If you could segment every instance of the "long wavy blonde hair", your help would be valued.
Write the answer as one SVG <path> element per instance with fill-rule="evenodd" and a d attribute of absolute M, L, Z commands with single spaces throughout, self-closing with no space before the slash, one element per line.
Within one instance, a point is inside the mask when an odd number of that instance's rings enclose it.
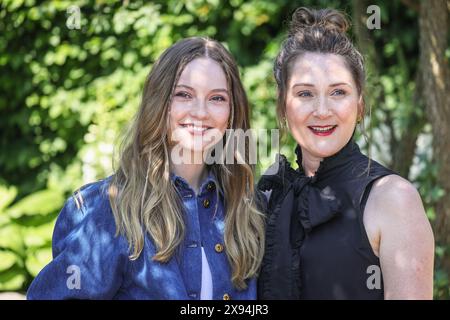
<path fill-rule="evenodd" d="M 145 232 L 149 233 L 157 248 L 157 252 L 153 259 L 162 262 L 167 262 L 174 254 L 183 241 L 186 229 L 180 200 L 170 179 L 169 154 L 169 110 L 174 89 L 185 66 L 191 61 L 200 57 L 207 57 L 217 62 L 225 73 L 231 98 L 230 128 L 249 130 L 249 107 L 247 98 L 240 79 L 237 65 L 227 50 L 219 42 L 206 38 L 194 37 L 181 40 L 166 50 L 155 63 L 145 82 L 142 100 L 138 111 L 121 146 L 119 164 L 109 187 L 109 197 L 117 228 L 117 235 L 124 235 L 128 240 L 131 260 L 137 259 L 143 250 Z M 257 275 L 263 254 L 264 246 L 264 216 L 257 209 L 255 199 L 253 174 L 255 168 L 248 164 L 248 143 L 244 155 L 239 154 L 237 150 L 231 151 L 235 158 L 233 164 L 214 164 L 210 165 L 225 196 L 225 223 L 224 240 L 226 253 L 232 270 L 232 282 L 236 288 L 244 290 L 247 286 L 245 280 Z M 233 145 L 224 137 L 222 141 L 226 149 Z M 244 163 L 238 163 L 237 158 L 244 159 Z"/>

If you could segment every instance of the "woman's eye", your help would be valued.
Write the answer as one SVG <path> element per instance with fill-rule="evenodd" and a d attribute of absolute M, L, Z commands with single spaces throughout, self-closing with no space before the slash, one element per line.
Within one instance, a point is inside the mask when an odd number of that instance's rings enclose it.
<path fill-rule="evenodd" d="M 302 97 L 312 97 L 312 93 L 309 91 L 301 91 L 297 93 L 297 96 Z"/>
<path fill-rule="evenodd" d="M 338 89 L 332 92 L 333 97 L 334 96 L 345 95 L 346 92 L 345 91 L 341 89 Z"/>
<path fill-rule="evenodd" d="M 183 92 L 178 92 L 174 95 L 177 97 L 185 98 L 186 99 L 191 98 L 191 95 L 189 93 L 182 91 Z"/>
<path fill-rule="evenodd" d="M 214 96 L 210 99 L 216 102 L 223 102 L 227 100 L 222 96 Z"/>

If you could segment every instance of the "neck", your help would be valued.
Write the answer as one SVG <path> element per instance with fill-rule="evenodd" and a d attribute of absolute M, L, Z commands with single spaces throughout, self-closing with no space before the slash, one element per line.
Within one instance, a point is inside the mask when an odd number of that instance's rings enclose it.
<path fill-rule="evenodd" d="M 306 176 L 310 177 L 315 175 L 315 174 L 318 169 L 323 158 L 313 156 L 306 152 L 302 149 L 302 166 Z"/>
<path fill-rule="evenodd" d="M 199 192 L 201 182 L 206 178 L 207 174 L 207 170 L 205 162 L 198 163 L 194 161 L 185 163 L 182 161 L 176 164 L 171 161 L 170 165 L 172 173 L 176 175 L 181 177 L 186 180 L 191 188 L 197 193 Z"/>

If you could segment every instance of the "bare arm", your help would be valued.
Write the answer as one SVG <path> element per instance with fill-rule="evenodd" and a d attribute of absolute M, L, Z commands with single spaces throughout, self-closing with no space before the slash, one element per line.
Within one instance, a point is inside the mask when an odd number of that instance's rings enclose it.
<path fill-rule="evenodd" d="M 379 179 L 373 186 L 366 206 L 364 223 L 375 252 L 379 256 L 383 275 L 385 299 L 432 299 L 433 293 L 434 238 L 430 224 L 426 216 L 420 196 L 412 184 L 399 176 L 392 175 Z"/>

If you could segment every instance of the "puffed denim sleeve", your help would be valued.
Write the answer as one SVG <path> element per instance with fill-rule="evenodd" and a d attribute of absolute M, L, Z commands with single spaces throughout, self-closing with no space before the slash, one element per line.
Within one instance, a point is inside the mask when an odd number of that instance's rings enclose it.
<path fill-rule="evenodd" d="M 53 259 L 36 277 L 29 288 L 27 294 L 27 299 L 113 299 L 123 284 L 123 280 L 126 276 L 128 263 L 128 245 L 126 239 L 121 236 L 115 237 L 116 228 L 107 193 L 107 180 L 103 180 L 83 187 L 67 200 L 57 219 L 53 235 L 52 244 Z"/>

